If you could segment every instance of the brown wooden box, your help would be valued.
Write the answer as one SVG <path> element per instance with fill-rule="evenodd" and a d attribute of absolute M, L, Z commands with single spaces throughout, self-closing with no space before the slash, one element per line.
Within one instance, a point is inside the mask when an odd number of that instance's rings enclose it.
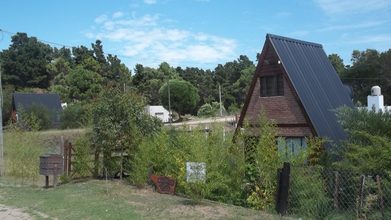
<path fill-rule="evenodd" d="M 43 175 L 47 176 L 51 175 L 55 175 L 57 176 L 63 174 L 63 158 L 61 155 L 53 154 L 48 154 L 50 155 L 46 155 L 40 156 L 40 174 Z"/>

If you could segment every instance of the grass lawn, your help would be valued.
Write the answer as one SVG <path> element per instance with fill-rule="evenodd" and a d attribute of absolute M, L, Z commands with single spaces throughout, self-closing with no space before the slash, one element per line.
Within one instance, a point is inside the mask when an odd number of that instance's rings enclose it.
<path fill-rule="evenodd" d="M 54 188 L 46 189 L 24 185 L 15 184 L 15 181 L 2 177 L 0 180 L 0 204 L 20 208 L 31 215 L 36 219 L 281 219 L 281 217 L 270 215 L 257 211 L 240 207 L 221 204 L 205 201 L 197 205 L 192 204 L 190 200 L 182 197 L 159 194 L 149 189 L 139 189 L 119 181 L 90 180 L 85 182 L 64 184 Z"/>

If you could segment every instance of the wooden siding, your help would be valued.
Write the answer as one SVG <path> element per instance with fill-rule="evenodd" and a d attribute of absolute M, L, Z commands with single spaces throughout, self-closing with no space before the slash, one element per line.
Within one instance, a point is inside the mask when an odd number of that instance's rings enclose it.
<path fill-rule="evenodd" d="M 309 122 L 306 117 L 304 110 L 300 104 L 296 94 L 291 85 L 291 83 L 282 69 L 282 65 L 278 64 L 278 58 L 272 47 L 269 47 L 264 57 L 265 60 L 260 69 L 255 74 L 254 80 L 256 81 L 250 95 L 250 99 L 246 110 L 244 119 L 250 123 L 250 125 L 256 126 L 260 112 L 264 112 L 267 118 L 275 121 L 278 127 L 279 136 L 293 137 L 308 136 L 313 135 Z M 261 85 L 259 77 L 264 76 L 277 75 L 282 74 L 283 76 L 284 96 L 277 96 L 261 97 L 260 94 Z"/>

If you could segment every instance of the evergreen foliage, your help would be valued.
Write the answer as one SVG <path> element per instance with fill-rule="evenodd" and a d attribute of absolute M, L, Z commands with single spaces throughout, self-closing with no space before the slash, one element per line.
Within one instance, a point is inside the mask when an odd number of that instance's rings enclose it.
<path fill-rule="evenodd" d="M 196 88 L 190 83 L 186 81 L 182 80 L 169 80 L 169 82 L 164 84 L 160 89 L 159 92 L 162 104 L 167 109 L 169 109 L 169 98 L 170 99 L 171 109 L 175 111 L 180 115 L 189 114 L 193 113 L 197 104 L 199 100 L 199 96 Z M 168 88 L 170 91 L 170 98 L 168 93 Z"/>
<path fill-rule="evenodd" d="M 342 125 L 348 133 L 349 137 L 347 141 L 343 144 L 341 149 L 338 153 L 342 159 L 335 164 L 340 168 L 352 170 L 358 173 L 364 173 L 370 175 L 374 175 L 378 174 L 384 176 L 388 176 L 391 169 L 391 116 L 390 112 L 382 112 L 378 113 L 364 109 L 359 110 L 357 109 L 343 108 L 338 110 L 338 116 Z"/>
<path fill-rule="evenodd" d="M 130 163 L 142 139 L 151 135 L 160 129 L 161 123 L 156 119 L 149 116 L 144 113 L 144 102 L 143 98 L 137 95 L 132 92 L 124 93 L 117 89 L 112 89 L 103 93 L 100 99 L 94 107 L 92 111 L 92 143 L 94 146 L 95 158 L 95 176 L 106 171 L 109 176 L 113 176 L 117 171 L 130 172 Z M 97 159 L 101 153 L 104 159 L 101 162 Z M 99 167 L 104 169 L 99 173 Z"/>

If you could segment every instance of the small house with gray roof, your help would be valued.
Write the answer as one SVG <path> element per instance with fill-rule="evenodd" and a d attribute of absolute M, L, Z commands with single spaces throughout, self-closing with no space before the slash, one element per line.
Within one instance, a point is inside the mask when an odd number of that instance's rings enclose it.
<path fill-rule="evenodd" d="M 331 142 L 338 142 L 346 138 L 346 134 L 338 122 L 335 112 L 337 108 L 344 106 L 354 107 L 348 91 L 344 86 L 320 44 L 319 44 L 275 35 L 267 34 L 260 58 L 249 89 L 238 123 L 238 128 L 242 128 L 245 121 L 252 127 L 256 129 L 259 115 L 262 111 L 267 117 L 275 122 L 278 130 L 278 136 L 285 138 L 287 145 L 291 146 L 292 151 L 305 145 L 305 138 L 312 136 L 321 137 Z"/>
<path fill-rule="evenodd" d="M 60 123 L 60 115 L 62 111 L 61 103 L 59 95 L 54 93 L 37 94 L 31 93 L 13 93 L 12 98 L 12 119 L 15 123 L 19 118 L 23 111 L 28 111 L 34 106 L 38 106 L 46 109 L 50 115 L 51 122 L 53 127 L 59 127 Z"/>

